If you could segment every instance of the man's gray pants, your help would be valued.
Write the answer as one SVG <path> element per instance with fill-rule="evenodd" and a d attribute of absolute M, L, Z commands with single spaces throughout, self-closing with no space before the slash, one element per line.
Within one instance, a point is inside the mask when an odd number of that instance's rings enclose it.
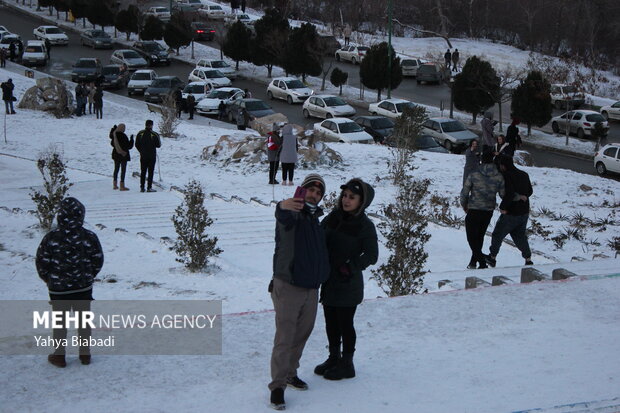
<path fill-rule="evenodd" d="M 298 287 L 276 278 L 273 281 L 273 289 L 271 295 L 275 311 L 276 330 L 271 360 L 271 372 L 272 380 L 268 387 L 272 391 L 277 388 L 285 388 L 287 384 L 287 378 L 296 376 L 303 350 L 308 339 L 313 329 L 317 313 L 318 299 L 318 289 L 310 289 Z"/>

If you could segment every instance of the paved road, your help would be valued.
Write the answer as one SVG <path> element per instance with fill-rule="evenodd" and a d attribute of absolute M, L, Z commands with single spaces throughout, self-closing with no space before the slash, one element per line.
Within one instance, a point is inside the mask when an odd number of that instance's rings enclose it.
<path fill-rule="evenodd" d="M 69 32 L 69 46 L 63 47 L 53 47 L 51 53 L 51 63 L 39 70 L 70 81 L 71 65 L 81 57 L 98 57 L 104 64 L 108 63 L 112 50 L 96 50 L 80 45 L 79 35 Z M 540 166 L 564 168 L 584 173 L 595 174 L 592 162 L 568 156 L 538 150 L 534 148 L 527 148 L 532 154 L 536 165 Z M 449 89 L 445 86 L 417 85 L 416 81 L 411 79 L 405 79 L 397 92 L 412 93 L 405 96 L 417 102 L 436 105 L 442 97 L 446 99 L 446 108 L 449 102 Z M 4 24 L 11 30 L 21 35 L 23 40 L 33 39 L 32 30 L 41 24 L 37 19 L 2 7 L 0 11 L 0 24 Z M 280 112 L 286 115 L 290 121 L 310 128 L 318 119 L 305 119 L 302 115 L 301 105 L 289 105 L 283 101 L 275 100 L 270 103 L 276 112 Z M 154 68 L 159 75 L 174 75 L 185 81 L 192 67 L 188 64 L 178 62 L 174 62 L 169 66 L 162 66 Z M 267 101 L 266 86 L 252 81 L 240 79 L 234 82 L 234 86 L 252 91 L 253 97 Z M 350 73 L 352 86 L 358 78 L 359 66 L 334 61 L 335 65 Z M 123 90 L 113 92 L 127 97 L 127 90 Z M 363 111 L 358 109 L 358 114 L 368 114 Z M 365 93 L 374 94 L 372 90 Z"/>

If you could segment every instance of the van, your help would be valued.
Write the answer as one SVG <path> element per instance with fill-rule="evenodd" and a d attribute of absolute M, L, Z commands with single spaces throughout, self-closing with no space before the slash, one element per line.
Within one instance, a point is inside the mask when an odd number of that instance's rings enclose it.
<path fill-rule="evenodd" d="M 43 66 L 47 64 L 47 51 L 45 45 L 43 41 L 33 40 L 28 40 L 22 56 L 22 64 L 25 66 L 35 66 L 39 65 Z"/>
<path fill-rule="evenodd" d="M 407 76 L 416 77 L 418 68 L 424 63 L 421 59 L 417 58 L 405 57 L 401 57 L 401 61 L 402 75 Z"/>

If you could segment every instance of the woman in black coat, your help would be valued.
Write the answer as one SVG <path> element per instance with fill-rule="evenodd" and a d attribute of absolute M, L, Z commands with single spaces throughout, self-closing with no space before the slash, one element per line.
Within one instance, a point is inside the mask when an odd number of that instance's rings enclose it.
<path fill-rule="evenodd" d="M 134 138 L 132 134 L 130 140 L 125 133 L 125 124 L 122 123 L 117 126 L 115 125 L 110 132 L 111 145 L 113 146 L 112 157 L 115 165 L 113 179 L 113 189 L 120 189 L 117 185 L 118 172 L 121 171 L 120 191 L 127 191 L 130 189 L 125 186 L 125 179 L 127 163 L 130 159 L 130 155 L 129 151 L 134 147 Z"/>
<path fill-rule="evenodd" d="M 336 207 L 321 223 L 325 231 L 330 263 L 330 277 L 321 287 L 320 298 L 324 311 L 329 348 L 329 358 L 315 368 L 315 373 L 331 380 L 355 377 L 353 354 L 355 350 L 356 336 L 353 320 L 357 305 L 361 303 L 363 298 L 364 284 L 362 271 L 378 260 L 378 244 L 375 226 L 365 213 L 365 209 L 370 205 L 374 197 L 374 189 L 359 178 L 354 178 L 341 187 L 342 191 Z M 342 340 L 342 355 L 339 353 Z"/>

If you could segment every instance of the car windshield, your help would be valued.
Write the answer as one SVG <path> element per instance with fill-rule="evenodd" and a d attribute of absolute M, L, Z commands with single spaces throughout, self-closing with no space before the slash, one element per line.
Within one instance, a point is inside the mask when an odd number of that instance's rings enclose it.
<path fill-rule="evenodd" d="M 237 18 L 240 20 L 250 20 L 250 17 L 246 14 L 242 14 L 237 16 Z"/>
<path fill-rule="evenodd" d="M 104 67 L 101 72 L 105 75 L 109 75 L 118 74 L 120 73 L 120 68 L 116 66 L 112 66 L 108 67 Z"/>
<path fill-rule="evenodd" d="M 210 92 L 207 97 L 209 98 L 218 99 L 225 99 L 229 98 L 229 96 L 230 92 L 219 90 L 214 90 Z"/>
<path fill-rule="evenodd" d="M 168 11 L 168 9 L 164 7 L 159 7 L 154 10 L 158 13 L 167 13 Z"/>
<path fill-rule="evenodd" d="M 564 86 L 562 87 L 563 93 L 568 94 L 572 94 L 577 92 L 576 88 L 574 86 L 570 86 Z"/>
<path fill-rule="evenodd" d="M 597 114 L 590 114 L 586 115 L 586 119 L 587 121 L 596 123 L 597 122 L 604 122 L 606 121 L 604 117 L 600 114 L 596 113 Z"/>
<path fill-rule="evenodd" d="M 402 111 L 406 108 L 412 108 L 416 105 L 411 102 L 400 102 L 402 103 L 397 103 L 396 106 L 397 112 L 404 112 Z"/>
<path fill-rule="evenodd" d="M 14 36 L 5 36 L 0 43 L 3 44 L 9 44 L 13 42 L 19 42 L 19 38 Z"/>
<path fill-rule="evenodd" d="M 137 52 L 133 51 L 126 51 L 122 53 L 125 58 L 140 58 L 140 56 Z"/>
<path fill-rule="evenodd" d="M 210 10 L 217 10 L 215 11 L 224 10 L 219 6 L 209 6 Z"/>
<path fill-rule="evenodd" d="M 266 110 L 270 109 L 270 107 L 262 101 L 248 101 L 250 102 L 246 102 L 246 109 L 251 111 Z"/>
<path fill-rule="evenodd" d="M 350 133 L 359 132 L 363 130 L 362 127 L 358 124 L 354 122 L 345 122 L 347 123 L 343 123 L 339 124 L 339 127 L 340 133 Z"/>
<path fill-rule="evenodd" d="M 142 47 L 144 50 L 149 51 L 159 51 L 166 50 L 158 43 L 144 43 Z"/>
<path fill-rule="evenodd" d="M 132 76 L 132 80 L 150 80 L 151 78 L 150 74 L 148 73 L 141 73 L 137 72 Z"/>
<path fill-rule="evenodd" d="M 421 136 L 417 137 L 415 142 L 417 147 L 420 148 L 431 148 L 439 146 L 435 140 L 430 136 L 426 135 Z"/>
<path fill-rule="evenodd" d="M 371 124 L 374 129 L 384 129 L 393 128 L 394 126 L 394 122 L 387 118 L 378 118 L 380 119 L 375 119 L 371 121 Z"/>
<path fill-rule="evenodd" d="M 341 106 L 346 105 L 346 102 L 340 98 L 338 97 L 327 97 L 323 99 L 326 105 L 329 106 Z"/>
<path fill-rule="evenodd" d="M 401 66 L 415 66 L 416 62 L 415 60 L 406 59 L 401 61 Z"/>
<path fill-rule="evenodd" d="M 27 48 L 26 46 L 25 52 L 30 53 L 41 53 L 42 51 L 42 47 L 40 46 L 28 46 Z"/>
<path fill-rule="evenodd" d="M 202 5 L 202 2 L 199 0 L 188 0 L 188 3 L 191 4 L 195 4 Z"/>
<path fill-rule="evenodd" d="M 62 34 L 63 32 L 59 29 L 55 27 L 51 28 L 48 28 L 45 30 L 47 34 Z"/>
<path fill-rule="evenodd" d="M 166 88 L 171 86 L 171 80 L 169 79 L 157 79 L 152 83 L 152 87 L 157 88 Z"/>
<path fill-rule="evenodd" d="M 110 38 L 110 36 L 106 33 L 102 31 L 94 31 L 91 33 L 92 37 L 97 38 Z"/>
<path fill-rule="evenodd" d="M 231 66 L 224 61 L 220 60 L 221 61 L 212 61 L 211 63 L 211 67 L 216 68 L 227 68 Z"/>
<path fill-rule="evenodd" d="M 199 94 L 203 94 L 205 90 L 205 86 L 203 85 L 188 85 L 185 90 L 186 93 L 192 93 Z"/>
<path fill-rule="evenodd" d="M 437 70 L 436 69 L 434 65 L 422 65 L 418 68 L 418 72 L 422 72 L 422 73 L 426 72 L 429 73 L 433 73 Z"/>
<path fill-rule="evenodd" d="M 296 79 L 296 80 L 287 81 L 285 82 L 288 89 L 298 89 L 305 88 L 305 87 L 301 81 Z"/>
<path fill-rule="evenodd" d="M 75 67 L 84 68 L 93 68 L 97 67 L 97 65 L 95 61 L 91 60 L 80 60 L 76 63 Z"/>
<path fill-rule="evenodd" d="M 205 74 L 207 78 L 221 78 L 225 77 L 222 73 L 217 70 L 208 70 L 210 71 L 205 71 Z"/>
<path fill-rule="evenodd" d="M 441 123 L 441 126 L 444 132 L 450 133 L 451 132 L 456 132 L 465 131 L 466 129 L 464 125 L 459 121 L 447 121 L 449 122 L 445 122 Z"/>

